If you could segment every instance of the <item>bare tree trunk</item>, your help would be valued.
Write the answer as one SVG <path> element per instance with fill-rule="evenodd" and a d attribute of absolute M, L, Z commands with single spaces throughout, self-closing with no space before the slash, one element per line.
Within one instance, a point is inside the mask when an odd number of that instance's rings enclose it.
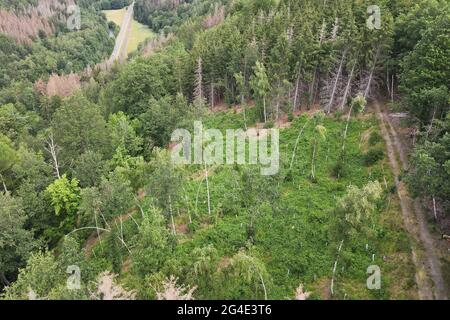
<path fill-rule="evenodd" d="M 195 208 L 195 215 L 198 216 L 198 201 L 200 193 L 200 191 L 203 181 L 206 178 L 204 177 L 203 177 L 201 182 L 199 184 L 196 195 Z"/>
<path fill-rule="evenodd" d="M 265 124 L 267 122 L 267 118 L 266 105 L 266 99 L 264 96 L 263 100 L 264 116 L 264 120 Z"/>
<path fill-rule="evenodd" d="M 276 103 L 276 120 L 278 120 L 279 116 L 279 110 L 280 102 L 280 98 L 279 94 L 277 94 Z"/>
<path fill-rule="evenodd" d="M 204 160 L 205 176 L 207 191 L 207 198 L 208 210 L 208 214 L 211 215 L 211 210 L 210 195 L 209 182 L 208 175 L 208 171 L 206 163 L 206 161 Z"/>
<path fill-rule="evenodd" d="M 433 113 L 432 120 L 431 118 L 430 125 L 428 127 L 426 134 L 426 140 L 428 140 L 428 137 L 433 127 L 433 122 L 434 122 L 437 110 L 437 109 L 435 106 Z"/>
<path fill-rule="evenodd" d="M 435 219 L 436 221 L 438 220 L 437 216 L 436 201 L 434 196 L 433 198 L 433 207 Z"/>
<path fill-rule="evenodd" d="M 3 187 L 6 194 L 8 191 L 7 187 L 6 185 L 2 174 L 0 174 L 0 178 L 2 181 Z"/>
<path fill-rule="evenodd" d="M 389 74 L 389 70 L 387 68 L 386 73 L 386 84 L 388 95 L 391 96 L 391 87 Z"/>
<path fill-rule="evenodd" d="M 309 122 L 309 120 L 307 120 L 307 121 L 300 131 L 297 137 L 294 148 L 292 155 L 290 164 L 290 168 L 288 169 L 292 169 L 293 163 L 295 158 L 296 152 L 301 135 Z"/>
<path fill-rule="evenodd" d="M 194 88 L 194 100 L 200 105 L 203 101 L 203 71 L 202 60 L 200 56 L 197 61 L 197 65 L 195 77 Z"/>
<path fill-rule="evenodd" d="M 47 141 L 47 147 L 45 147 L 45 150 L 50 153 L 51 156 L 53 161 L 53 165 L 55 172 L 55 173 L 59 180 L 60 177 L 61 179 L 59 168 L 60 167 L 58 161 L 59 147 L 55 144 L 54 139 L 53 133 L 51 133 Z"/>
<path fill-rule="evenodd" d="M 344 64 L 346 53 L 347 55 L 347 51 L 345 50 L 341 58 L 341 59 L 338 71 L 332 91 L 331 95 L 330 100 L 327 107 L 327 113 L 330 113 L 336 92 L 337 86 L 339 82 L 340 76 L 342 72 L 343 62 Z"/>
<path fill-rule="evenodd" d="M 393 104 L 394 100 L 394 74 L 392 74 L 391 89 L 391 101 Z"/>
<path fill-rule="evenodd" d="M 300 72 L 299 70 L 299 74 L 296 81 L 295 91 L 294 98 L 293 107 L 293 111 L 294 113 L 297 109 L 297 101 L 299 92 L 300 78 Z"/>
<path fill-rule="evenodd" d="M 340 244 L 338 249 L 338 253 L 335 261 L 333 269 L 333 273 L 331 282 L 331 286 L 330 291 L 331 289 L 331 295 L 335 294 L 334 293 L 334 279 L 336 271 L 338 259 L 341 251 L 344 240 L 342 240 Z"/>
<path fill-rule="evenodd" d="M 246 106 L 244 101 L 243 103 L 242 101 L 241 105 L 243 109 L 244 123 L 245 130 L 247 131 L 247 126 L 246 111 Z M 241 100 L 243 101 L 243 99 Z"/>
<path fill-rule="evenodd" d="M 259 273 L 260 278 L 263 288 L 264 292 L 265 300 L 267 300 L 267 293 L 265 284 L 261 273 Z"/>
<path fill-rule="evenodd" d="M 97 239 L 100 240 L 100 230 L 98 226 L 97 213 L 97 209 L 94 209 L 94 218 L 96 231 L 97 235 Z M 103 248 L 101 245 L 100 247 L 103 252 Z"/>
<path fill-rule="evenodd" d="M 316 76 L 316 72 L 317 72 L 315 69 L 313 76 L 312 82 L 310 88 L 310 92 L 309 105 L 311 106 L 313 104 L 315 96 L 315 88 Z"/>
<path fill-rule="evenodd" d="M 169 211 L 171 219 L 172 228 L 172 232 L 175 236 L 176 235 L 176 231 L 173 215 L 171 200 L 171 196 L 169 194 Z"/>
<path fill-rule="evenodd" d="M 214 101 L 214 84 L 212 81 L 211 85 L 211 89 L 210 98 L 211 102 L 211 106 L 213 109 L 215 104 Z"/>
<path fill-rule="evenodd" d="M 375 55 L 372 68 L 370 73 L 368 82 L 364 94 L 364 98 L 368 99 L 367 98 L 370 92 L 372 82 L 374 73 L 376 68 L 377 63 L 380 50 L 380 47 L 378 47 Z"/>
<path fill-rule="evenodd" d="M 348 95 L 350 91 L 351 85 L 352 80 L 354 72 L 356 66 L 356 62 L 355 62 L 352 67 L 351 71 L 347 84 L 345 91 L 340 107 L 340 109 L 344 109 L 345 104 L 347 100 Z"/>

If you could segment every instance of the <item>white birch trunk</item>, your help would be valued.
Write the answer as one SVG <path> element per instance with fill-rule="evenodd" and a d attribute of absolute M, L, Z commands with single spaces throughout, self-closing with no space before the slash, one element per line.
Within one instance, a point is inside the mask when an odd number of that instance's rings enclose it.
<path fill-rule="evenodd" d="M 356 62 L 355 62 L 352 67 L 351 71 L 347 84 L 342 101 L 340 107 L 341 110 L 344 109 L 345 104 L 347 100 L 348 95 L 350 91 L 351 85 L 352 80 L 354 72 L 356 66 Z"/>
<path fill-rule="evenodd" d="M 206 163 L 206 161 L 204 161 L 205 178 L 207 191 L 207 200 L 208 210 L 208 214 L 211 215 L 211 210 L 210 195 L 209 182 L 208 175 L 208 171 Z"/>
<path fill-rule="evenodd" d="M 175 236 L 176 235 L 176 231 L 173 215 L 171 200 L 171 196 L 169 194 L 169 211 L 171 219 L 172 228 L 172 232 Z"/>
<path fill-rule="evenodd" d="M 260 272 L 259 274 L 260 278 L 263 288 L 264 292 L 265 300 L 267 300 L 267 293 L 265 284 L 262 276 Z"/>
<path fill-rule="evenodd" d="M 433 199 L 433 209 L 436 222 L 438 220 L 437 216 L 436 201 L 434 196 Z"/>
<path fill-rule="evenodd" d="M 375 55 L 372 68 L 370 73 L 368 82 L 364 94 L 364 98 L 368 99 L 367 98 L 370 92 L 372 82 L 374 74 L 378 59 L 380 48 L 378 47 Z"/>
<path fill-rule="evenodd" d="M 47 141 L 47 147 L 45 147 L 45 150 L 50 153 L 53 163 L 53 167 L 55 171 L 55 173 L 58 179 L 60 179 L 61 178 L 59 168 L 58 157 L 59 149 L 57 145 L 55 144 L 54 139 L 53 133 L 51 133 L 49 138 Z"/>
<path fill-rule="evenodd" d="M 394 75 L 392 75 L 391 88 L 391 101 L 393 104 L 394 100 Z"/>
<path fill-rule="evenodd" d="M 211 83 L 211 91 L 210 98 L 211 102 L 211 106 L 213 109 L 215 105 L 214 96 L 214 85 L 215 84 Z"/>
<path fill-rule="evenodd" d="M 344 51 L 344 52 L 341 59 L 338 71 L 334 84 L 330 98 L 330 100 L 327 107 L 327 113 L 330 113 L 333 103 L 337 87 L 340 77 L 342 70 L 342 69 L 346 54 L 346 51 Z"/>
<path fill-rule="evenodd" d="M 263 98 L 263 102 L 264 114 L 264 120 L 265 124 L 267 122 L 267 118 L 266 105 L 266 98 Z"/>
<path fill-rule="evenodd" d="M 297 101 L 299 92 L 300 76 L 300 72 L 299 70 L 299 74 L 296 81 L 296 84 L 294 98 L 293 107 L 293 111 L 294 113 L 297 109 Z"/>
<path fill-rule="evenodd" d="M 334 279 L 336 271 L 338 259 L 342 248 L 343 242 L 345 240 L 342 240 L 340 244 L 338 249 L 338 253 L 335 261 L 333 269 L 333 273 L 332 277 L 330 291 L 331 289 L 331 295 L 335 294 L 334 293 Z"/>

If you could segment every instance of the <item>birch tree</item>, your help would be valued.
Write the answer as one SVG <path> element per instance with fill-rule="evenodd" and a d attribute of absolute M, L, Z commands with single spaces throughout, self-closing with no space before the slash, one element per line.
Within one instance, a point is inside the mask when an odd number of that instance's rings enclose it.
<path fill-rule="evenodd" d="M 58 180 L 61 178 L 60 171 L 60 164 L 58 161 L 58 157 L 60 150 L 59 146 L 55 143 L 54 136 L 52 132 L 51 132 L 48 137 L 46 141 L 46 146 L 44 147 L 46 151 L 50 154 L 52 161 L 55 174 Z"/>
<path fill-rule="evenodd" d="M 180 199 L 182 176 L 178 169 L 174 165 L 171 160 L 170 155 L 167 151 L 156 149 L 153 153 L 153 158 L 150 163 L 150 167 L 146 189 L 147 194 L 154 197 L 158 206 L 163 210 L 163 212 L 172 226 L 172 233 L 176 234 L 175 226 L 172 222 L 174 218 L 175 206 Z"/>
<path fill-rule="evenodd" d="M 311 167 L 311 172 L 310 177 L 313 182 L 317 181 L 316 170 L 316 161 L 317 157 L 318 149 L 320 142 L 326 139 L 326 129 L 322 124 L 323 119 L 324 117 L 324 113 L 322 112 L 317 112 L 313 117 L 313 121 L 315 125 L 314 128 L 314 134 L 312 142 L 312 146 Z"/>
<path fill-rule="evenodd" d="M 233 256 L 230 263 L 230 270 L 233 275 L 242 281 L 246 284 L 252 286 L 254 291 L 255 297 L 258 297 L 258 289 L 262 288 L 263 295 L 265 300 L 269 299 L 268 298 L 267 284 L 269 280 L 269 275 L 264 264 L 261 260 L 242 249 L 238 253 Z"/>
<path fill-rule="evenodd" d="M 334 237 L 341 238 L 336 255 L 337 257 L 333 266 L 332 280 L 330 290 L 333 295 L 334 293 L 335 276 L 339 257 L 345 241 L 358 233 L 367 231 L 372 227 L 374 218 L 373 215 L 376 209 L 377 203 L 380 199 L 382 195 L 382 187 L 378 181 L 373 181 L 361 188 L 350 185 L 347 189 L 347 194 L 337 200 L 337 205 L 335 209 L 335 214 Z"/>

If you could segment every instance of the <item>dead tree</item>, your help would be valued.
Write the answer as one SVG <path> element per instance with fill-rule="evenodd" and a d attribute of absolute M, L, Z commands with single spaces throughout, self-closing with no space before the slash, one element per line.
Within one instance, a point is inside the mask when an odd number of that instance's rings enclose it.
<path fill-rule="evenodd" d="M 202 60 L 200 56 L 197 61 L 197 67 L 195 76 L 194 91 L 194 100 L 196 104 L 203 104 L 204 102 L 203 81 Z"/>
<path fill-rule="evenodd" d="M 209 183 L 208 174 L 208 170 L 206 162 L 206 159 L 204 159 L 204 169 L 206 185 L 207 193 L 207 197 L 208 213 L 209 217 L 211 214 L 211 201 L 210 192 Z"/>
<path fill-rule="evenodd" d="M 333 29 L 331 35 L 331 40 L 334 41 L 337 39 L 339 28 L 339 19 L 340 18 L 336 17 L 333 25 Z"/>
<path fill-rule="evenodd" d="M 363 79 L 362 84 L 365 84 L 364 94 L 364 98 L 366 98 L 367 99 L 370 93 L 374 79 L 375 72 L 377 65 L 380 52 L 380 47 L 377 47 L 373 61 L 373 64 L 370 72 L 367 78 Z"/>
<path fill-rule="evenodd" d="M 299 69 L 298 75 L 297 77 L 295 86 L 295 90 L 293 104 L 293 112 L 295 112 L 297 107 L 297 101 L 299 92 L 300 78 L 301 75 L 300 68 Z"/>
<path fill-rule="evenodd" d="M 46 151 L 50 154 L 52 158 L 53 166 L 56 175 L 58 179 L 61 178 L 59 169 L 60 167 L 58 160 L 58 157 L 60 150 L 59 146 L 55 143 L 53 133 L 50 133 L 50 134 L 46 142 L 46 147 L 44 147 Z"/>
<path fill-rule="evenodd" d="M 337 265 L 339 257 L 343 244 L 344 240 L 342 240 L 339 245 L 338 250 L 337 256 L 335 262 L 334 261 L 333 272 L 331 281 L 330 292 L 331 290 L 331 295 L 334 295 L 334 283 L 335 275 L 337 267 Z"/>
<path fill-rule="evenodd" d="M 325 111 L 326 113 L 330 113 L 332 109 L 333 105 L 335 101 L 335 97 L 337 93 L 341 78 L 343 68 L 344 64 L 346 58 L 347 50 L 345 49 L 340 60 L 340 62 L 338 68 L 333 77 L 331 77 L 331 82 L 329 86 L 325 92 L 328 98 L 327 100 L 328 100 L 325 107 Z"/>
<path fill-rule="evenodd" d="M 349 76 L 348 77 L 347 84 L 344 93 L 342 97 L 342 102 L 341 100 L 340 108 L 341 110 L 344 109 L 348 96 L 351 95 L 351 91 L 352 83 L 353 78 L 356 65 L 356 60 L 353 65 Z"/>

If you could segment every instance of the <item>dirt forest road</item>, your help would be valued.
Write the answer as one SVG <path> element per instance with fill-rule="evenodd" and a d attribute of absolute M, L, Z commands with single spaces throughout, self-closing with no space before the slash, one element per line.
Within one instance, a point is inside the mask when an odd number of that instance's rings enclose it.
<path fill-rule="evenodd" d="M 115 46 L 111 55 L 108 62 L 110 64 L 117 60 L 121 61 L 125 60 L 127 55 L 126 52 L 128 41 L 129 35 L 130 33 L 134 10 L 134 2 L 129 5 L 127 11 L 125 15 L 122 23 L 120 27 L 120 31 L 116 39 Z"/>
<path fill-rule="evenodd" d="M 396 131 L 390 120 L 387 112 L 381 110 L 379 102 L 375 100 L 374 105 L 377 115 L 380 120 L 380 125 L 381 133 L 386 143 L 389 161 L 392 169 L 402 212 L 403 219 L 405 227 L 409 234 L 411 239 L 412 258 L 416 269 L 416 281 L 418 288 L 419 296 L 421 300 L 433 300 L 431 299 L 443 300 L 447 300 L 446 287 L 442 273 L 440 263 L 436 249 L 435 241 L 428 228 L 426 218 L 420 204 L 409 197 L 406 187 L 403 182 L 399 181 L 399 176 L 402 170 L 408 169 L 408 158 L 404 147 L 398 136 Z"/>

